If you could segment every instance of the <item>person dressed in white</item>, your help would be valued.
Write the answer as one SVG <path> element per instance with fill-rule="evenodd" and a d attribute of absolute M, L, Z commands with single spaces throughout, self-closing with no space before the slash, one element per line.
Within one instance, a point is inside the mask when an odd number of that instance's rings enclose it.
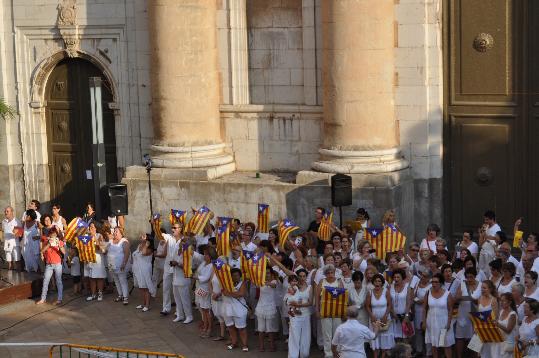
<path fill-rule="evenodd" d="M 277 312 L 275 298 L 275 292 L 277 285 L 277 280 L 273 279 L 269 266 L 266 270 L 266 280 L 265 285 L 259 288 L 259 293 L 260 291 L 258 302 L 255 309 L 255 313 L 257 320 L 257 330 L 259 333 L 259 351 L 261 352 L 265 351 L 264 346 L 265 333 L 267 333 L 269 338 L 269 352 L 275 352 L 275 333 L 279 331 L 279 325 L 277 319 Z"/>
<path fill-rule="evenodd" d="M 40 235 L 37 220 L 36 212 L 32 209 L 28 209 L 25 214 L 24 231 L 21 243 L 22 248 L 21 252 L 25 263 L 25 269 L 28 273 L 32 271 L 37 272 L 39 271 L 40 245 Z"/>
<path fill-rule="evenodd" d="M 370 326 L 373 330 L 376 325 L 379 325 L 382 329 L 377 337 L 371 341 L 371 346 L 374 351 L 375 357 L 382 356 L 395 345 L 393 330 L 389 317 L 392 303 L 389 290 L 385 285 L 385 278 L 380 274 L 375 274 L 371 280 L 374 287 L 371 292 L 367 295 L 366 304 L 366 309 L 370 318 Z"/>
<path fill-rule="evenodd" d="M 52 205 L 52 216 L 51 214 L 52 221 L 52 225 L 56 227 L 61 235 L 62 235 L 67 227 L 67 223 L 65 219 L 60 215 L 61 207 L 59 204 L 56 203 Z"/>
<path fill-rule="evenodd" d="M 27 209 L 23 214 L 21 220 L 22 223 L 26 222 L 27 214 L 28 216 L 27 210 L 33 210 L 35 212 L 36 216 L 36 217 L 34 220 L 39 222 L 41 218 L 41 215 L 39 211 L 40 207 L 40 202 L 37 200 L 33 199 L 28 205 Z"/>
<path fill-rule="evenodd" d="M 184 237 L 176 242 L 173 252 L 174 253 L 173 258 L 170 262 L 170 265 L 173 269 L 173 280 L 172 282 L 174 299 L 176 304 L 176 317 L 172 322 L 178 322 L 183 321 L 184 324 L 190 324 L 193 320 L 191 293 L 191 277 L 184 272 L 183 265 L 183 250 L 188 250 L 188 247 L 182 247 L 185 245 L 189 245 L 188 239 Z M 176 240 L 175 236 L 172 240 Z M 190 270 L 193 270 L 192 265 Z"/>
<path fill-rule="evenodd" d="M 472 337 L 474 332 L 471 322 L 468 315 L 472 310 L 472 305 L 474 301 L 478 300 L 481 294 L 481 287 L 480 283 L 476 278 L 477 272 L 475 268 L 471 267 L 465 270 L 464 279 L 458 288 L 455 299 L 459 302 L 457 319 L 455 328 L 456 348 L 457 356 L 463 356 L 464 350 L 467 343 Z"/>
<path fill-rule="evenodd" d="M 431 287 L 430 281 L 432 276 L 431 270 L 424 268 L 419 271 L 420 279 L 414 290 L 413 300 L 414 302 L 414 323 L 415 335 L 413 338 L 413 343 L 415 350 L 418 354 L 426 353 L 425 356 L 430 356 L 430 348 L 425 346 L 425 339 L 423 330 L 421 328 L 421 324 L 424 319 L 424 302 Z"/>
<path fill-rule="evenodd" d="M 427 232 L 427 236 L 422 241 L 420 245 L 421 250 L 422 249 L 429 249 L 434 255 L 437 252 L 436 241 L 440 233 L 440 229 L 438 225 L 436 224 L 429 224 L 426 231 Z"/>
<path fill-rule="evenodd" d="M 358 310 L 358 319 L 361 324 L 368 327 L 369 321 L 369 317 L 365 308 L 365 303 L 367 295 L 367 290 L 366 285 L 363 285 L 364 276 L 361 271 L 355 271 L 352 276 L 353 287 L 349 291 L 349 295 L 351 303 L 356 306 Z"/>
<path fill-rule="evenodd" d="M 172 304 L 171 295 L 173 294 L 172 289 L 173 278 L 174 272 L 174 268 L 171 263 L 177 255 L 183 235 L 183 224 L 177 222 L 171 226 L 172 235 L 163 233 L 163 237 L 165 242 L 164 247 L 163 280 L 163 306 L 160 314 L 164 316 L 168 315 L 171 311 L 171 302 Z M 176 314 L 175 323 L 185 319 L 184 315 L 179 315 L 180 309 L 176 301 Z M 159 246 L 163 245 L 160 242 Z"/>
<path fill-rule="evenodd" d="M 478 312 L 491 312 L 491 316 L 493 319 L 497 319 L 499 310 L 498 305 L 496 289 L 492 281 L 486 280 L 481 283 L 481 295 L 478 301 Z M 480 358 L 497 358 L 500 354 L 501 343 L 483 343 L 480 353 Z"/>
<path fill-rule="evenodd" d="M 9 206 L 5 208 L 4 213 L 5 217 L 2 221 L 2 229 L 4 237 L 4 249 L 6 260 L 8 263 L 8 269 L 13 270 L 15 269 L 20 271 L 21 267 L 20 266 L 21 253 L 20 240 L 16 235 L 16 228 L 22 228 L 22 225 L 17 218 L 15 218 L 13 207 Z"/>
<path fill-rule="evenodd" d="M 84 265 L 85 276 L 89 277 L 91 294 L 86 300 L 91 301 L 95 299 L 98 301 L 103 301 L 103 296 L 104 282 L 107 275 L 105 264 L 105 254 L 107 253 L 109 244 L 105 240 L 101 234 L 97 233 L 96 222 L 92 221 L 89 225 L 88 230 L 93 239 L 95 246 L 95 262 L 89 262 Z"/>
<path fill-rule="evenodd" d="M 217 276 L 213 270 L 209 284 L 209 287 L 211 295 L 211 307 L 213 315 L 217 319 L 219 323 L 220 331 L 219 336 L 213 339 L 213 341 L 221 341 L 225 339 L 226 327 L 224 322 L 223 305 L 223 301 L 221 285 Z M 226 258 L 223 256 L 219 258 L 222 262 L 226 262 Z M 211 325 L 210 327 L 210 333 L 211 331 Z"/>
<path fill-rule="evenodd" d="M 409 313 L 411 308 L 413 292 L 409 284 L 405 282 L 406 276 L 406 272 L 402 269 L 398 269 L 393 272 L 393 281 L 390 287 L 391 303 L 392 301 L 391 312 L 394 319 L 393 330 L 394 338 L 407 338 L 404 334 L 402 328 L 403 321 L 410 322 L 410 315 Z"/>
<path fill-rule="evenodd" d="M 213 267 L 211 261 L 217 259 L 217 254 L 214 248 L 206 245 L 200 247 L 203 253 L 203 262 L 199 264 L 194 276 L 196 280 L 195 298 L 195 302 L 201 314 L 202 320 L 202 325 L 200 328 L 200 338 L 209 338 L 211 333 L 211 315 L 210 311 L 211 307 L 210 282 L 213 270 Z"/>
<path fill-rule="evenodd" d="M 163 277 L 164 269 L 164 265 L 167 252 L 166 250 L 167 246 L 167 240 L 160 240 L 157 247 L 156 251 L 154 255 L 154 261 L 153 266 L 152 279 L 156 287 L 158 287 L 162 281 Z"/>
<path fill-rule="evenodd" d="M 523 355 L 526 357 L 538 357 L 539 355 L 539 317 L 539 301 L 532 299 L 528 299 L 524 304 L 524 312 L 525 316 L 519 328 L 517 340 L 523 347 Z"/>
<path fill-rule="evenodd" d="M 311 320 L 312 292 L 311 287 L 307 282 L 307 272 L 304 268 L 297 271 L 297 276 L 289 276 L 289 289 L 284 299 L 287 306 L 290 307 L 289 313 L 290 319 L 290 324 L 288 346 L 289 352 L 288 354 L 289 358 L 309 358 L 311 338 Z"/>
<path fill-rule="evenodd" d="M 228 350 L 232 350 L 238 346 L 238 335 L 241 342 L 243 352 L 248 352 L 247 338 L 246 323 L 248 311 L 248 307 L 245 300 L 247 292 L 245 281 L 242 281 L 241 270 L 234 268 L 231 271 L 231 275 L 234 287 L 233 286 L 233 291 L 227 291 L 224 287 L 222 293 L 224 297 L 223 310 L 225 317 L 225 323 L 229 331 L 231 342 L 227 347 Z"/>
<path fill-rule="evenodd" d="M 379 323 L 375 323 L 372 330 L 357 321 L 358 314 L 358 310 L 356 306 L 351 306 L 347 308 L 346 314 L 348 319 L 337 328 L 333 337 L 332 344 L 333 357 L 348 358 L 366 358 L 367 356 L 364 349 L 365 342 L 374 340 L 379 331 Z"/>
<path fill-rule="evenodd" d="M 132 269 L 134 277 L 135 285 L 141 292 L 143 303 L 136 306 L 136 309 L 140 309 L 144 312 L 148 311 L 150 307 L 150 297 L 155 297 L 156 291 L 155 285 L 152 279 L 152 265 L 153 245 L 153 241 L 147 239 L 146 234 L 141 234 L 141 241 L 138 246 L 137 250 L 133 252 L 132 256 L 133 262 Z"/>
<path fill-rule="evenodd" d="M 506 292 L 500 295 L 500 313 L 497 325 L 500 329 L 503 335 L 503 339 L 502 348 L 500 352 L 500 358 L 513 358 L 514 352 L 515 337 L 518 330 L 518 316 L 516 311 L 516 307 L 514 299 L 511 294 Z"/>
<path fill-rule="evenodd" d="M 128 290 L 127 273 L 128 270 L 127 265 L 130 255 L 129 241 L 123 236 L 124 228 L 118 227 L 114 229 L 112 241 L 108 248 L 108 263 L 110 272 L 112 272 L 114 282 L 119 296 L 113 301 L 118 302 L 122 301 L 124 305 L 128 305 L 129 288 Z"/>
<path fill-rule="evenodd" d="M 448 291 L 443 288 L 444 282 L 442 273 L 436 273 L 431 280 L 432 287 L 427 294 L 427 298 L 424 304 L 424 309 L 427 313 L 426 318 L 423 322 L 423 328 L 425 328 L 425 342 L 432 345 L 432 352 L 433 358 L 439 358 L 438 348 L 443 346 L 446 357 L 452 357 L 452 347 L 455 343 L 454 333 L 451 327 L 451 322 L 453 299 Z M 442 330 L 446 331 L 442 335 Z"/>

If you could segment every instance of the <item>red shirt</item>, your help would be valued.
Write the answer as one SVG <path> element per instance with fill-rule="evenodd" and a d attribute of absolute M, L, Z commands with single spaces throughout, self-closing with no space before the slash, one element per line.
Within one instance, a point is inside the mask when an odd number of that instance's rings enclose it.
<path fill-rule="evenodd" d="M 49 246 L 47 250 L 43 253 L 45 263 L 50 264 L 61 264 L 62 262 L 62 258 L 60 254 L 60 248 L 64 246 L 64 242 L 62 240 L 58 240 L 58 246 L 56 247 Z M 43 237 L 42 239 L 43 245 L 47 245 L 49 241 L 48 237 Z"/>

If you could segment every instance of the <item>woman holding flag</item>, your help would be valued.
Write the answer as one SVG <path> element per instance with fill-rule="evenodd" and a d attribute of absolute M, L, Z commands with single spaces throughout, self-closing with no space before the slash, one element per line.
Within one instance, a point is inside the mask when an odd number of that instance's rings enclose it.
<path fill-rule="evenodd" d="M 212 247 L 203 244 L 200 248 L 202 250 L 204 257 L 203 261 L 197 268 L 194 278 L 196 279 L 195 302 L 201 314 L 202 322 L 200 337 L 203 338 L 209 338 L 211 333 L 211 322 L 212 320 L 210 311 L 211 307 L 211 300 L 209 283 L 213 270 L 211 262 L 217 258 L 216 250 Z"/>
<path fill-rule="evenodd" d="M 97 230 L 95 221 L 91 221 L 88 226 L 89 234 L 94 242 L 95 246 L 95 262 L 89 262 L 84 265 L 85 276 L 89 277 L 90 281 L 90 285 L 91 295 L 87 297 L 86 301 L 91 301 L 97 299 L 97 301 L 103 301 L 103 296 L 104 282 L 107 275 L 105 267 L 105 258 L 104 256 L 107 252 L 108 248 L 108 244 L 100 233 L 97 233 Z"/>
<path fill-rule="evenodd" d="M 277 281 L 272 278 L 271 268 L 267 267 L 265 273 L 265 282 L 263 286 L 259 287 L 259 298 L 255 309 L 255 313 L 257 320 L 257 328 L 259 340 L 259 352 L 265 352 L 264 345 L 265 333 L 268 333 L 269 339 L 269 352 L 276 352 L 275 343 L 275 333 L 279 332 L 279 325 L 277 319 L 277 312 L 275 298 L 275 292 L 277 285 Z"/>
<path fill-rule="evenodd" d="M 225 317 L 225 323 L 228 328 L 232 342 L 227 346 L 228 351 L 238 347 L 238 335 L 241 342 L 243 352 L 248 352 L 247 338 L 246 323 L 248 311 L 248 307 L 245 300 L 247 292 L 246 282 L 242 280 L 242 274 L 240 269 L 233 268 L 235 269 L 231 269 L 231 274 L 233 286 L 233 290 L 230 291 L 223 287 L 222 293 L 224 297 L 223 306 L 223 310 Z"/>
<path fill-rule="evenodd" d="M 127 278 L 127 263 L 130 255 L 129 242 L 124 236 L 124 229 L 121 227 L 115 227 L 112 241 L 109 245 L 108 254 L 108 261 L 109 269 L 112 273 L 113 279 L 119 296 L 115 300 L 115 302 L 123 302 L 124 306 L 128 304 L 128 300 L 129 292 Z"/>
<path fill-rule="evenodd" d="M 498 319 L 499 308 L 498 304 L 496 287 L 493 282 L 489 280 L 486 280 L 481 283 L 481 295 L 478 301 L 478 312 L 488 312 L 490 317 L 494 320 Z M 497 358 L 500 354 L 501 343 L 484 343 L 481 349 L 480 353 L 480 357 L 485 358 Z"/>

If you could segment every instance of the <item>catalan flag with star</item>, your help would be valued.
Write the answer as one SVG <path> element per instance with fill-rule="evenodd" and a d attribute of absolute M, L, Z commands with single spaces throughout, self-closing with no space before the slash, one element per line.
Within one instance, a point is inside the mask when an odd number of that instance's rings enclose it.
<path fill-rule="evenodd" d="M 216 224 L 216 226 L 217 228 L 221 226 L 231 226 L 232 222 L 233 219 L 229 217 L 217 217 Z"/>
<path fill-rule="evenodd" d="M 249 271 L 250 277 L 250 281 L 257 286 L 260 287 L 264 286 L 266 281 L 266 274 L 267 260 L 263 252 L 256 254 L 255 253 L 252 257 L 248 262 Z"/>
<path fill-rule="evenodd" d="M 294 224 L 291 220 L 285 218 L 279 222 L 278 228 L 279 236 L 279 242 L 280 246 L 284 248 L 284 246 L 291 232 L 295 231 L 295 230 L 300 228 Z"/>
<path fill-rule="evenodd" d="M 340 318 L 345 316 L 345 312 L 348 302 L 348 291 L 344 288 L 324 286 L 322 289 L 321 293 L 320 314 L 321 318 Z"/>
<path fill-rule="evenodd" d="M 185 278 L 191 278 L 193 274 L 192 269 L 192 264 L 193 250 L 192 246 L 188 243 L 184 243 L 182 246 L 182 266 Z"/>
<path fill-rule="evenodd" d="M 164 238 L 161 231 L 161 215 L 158 213 L 154 213 L 151 220 L 152 227 L 154 234 L 155 238 L 159 240 L 159 241 L 164 240 Z"/>
<path fill-rule="evenodd" d="M 75 217 L 75 218 L 71 220 L 67 227 L 64 237 L 67 242 L 69 242 L 78 236 L 83 235 L 87 232 L 88 228 L 88 224 L 82 219 L 79 217 Z"/>
<path fill-rule="evenodd" d="M 222 289 L 226 291 L 233 292 L 234 286 L 231 275 L 231 269 L 229 265 L 225 261 L 220 258 L 218 258 L 212 262 L 213 264 L 214 272 L 218 279 Z"/>
<path fill-rule="evenodd" d="M 325 241 L 329 241 L 331 237 L 331 229 L 333 216 L 333 212 L 329 213 L 331 214 L 326 213 L 323 215 L 318 231 L 318 236 L 320 240 Z"/>
<path fill-rule="evenodd" d="M 475 332 L 479 337 L 483 343 L 500 342 L 504 341 L 503 334 L 502 336 L 500 329 L 496 325 L 492 317 L 492 309 L 487 311 L 477 312 L 470 312 L 469 315 Z"/>
<path fill-rule="evenodd" d="M 196 235 L 200 235 L 203 231 L 211 217 L 212 213 L 210 209 L 205 206 L 203 206 L 197 210 L 194 215 L 190 220 L 187 226 L 187 232 Z"/>
<path fill-rule="evenodd" d="M 404 248 L 406 241 L 406 237 L 396 226 L 392 224 L 387 224 L 384 228 L 382 235 L 385 243 L 386 252 L 395 252 L 400 250 Z"/>
<path fill-rule="evenodd" d="M 260 233 L 268 233 L 269 231 L 269 205 L 267 204 L 258 204 L 257 226 L 257 231 Z"/>
<path fill-rule="evenodd" d="M 231 250 L 230 239 L 230 225 L 222 225 L 217 228 L 216 242 L 217 248 L 217 252 L 219 256 L 229 256 Z"/>
<path fill-rule="evenodd" d="M 86 263 L 96 263 L 96 255 L 95 248 L 96 242 L 92 235 L 78 235 L 77 239 L 75 244 L 78 250 L 79 254 L 79 258 L 81 262 Z"/>
<path fill-rule="evenodd" d="M 177 209 L 171 209 L 171 211 L 169 217 L 170 224 L 173 225 L 177 223 L 181 224 L 184 229 L 185 227 L 186 215 L 186 211 L 184 211 Z"/>
<path fill-rule="evenodd" d="M 252 251 L 244 250 L 242 250 L 240 258 L 240 267 L 244 279 L 250 279 L 250 273 L 249 262 L 252 258 L 254 254 Z"/>

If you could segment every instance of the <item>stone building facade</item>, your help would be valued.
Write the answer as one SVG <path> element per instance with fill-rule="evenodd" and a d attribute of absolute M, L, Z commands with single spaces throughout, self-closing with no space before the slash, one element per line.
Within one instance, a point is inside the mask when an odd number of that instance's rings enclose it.
<path fill-rule="evenodd" d="M 443 223 L 443 129 L 444 125 L 443 0 L 40 0 L 2 1 L 0 45 L 0 96 L 17 109 L 18 117 L 0 121 L 0 205 L 12 205 L 20 212 L 28 200 L 36 198 L 48 205 L 59 195 L 54 182 L 50 131 L 61 130 L 50 124 L 51 95 L 47 93 L 54 69 L 75 59 L 88 62 L 101 73 L 111 92 L 111 100 L 103 104 L 114 122 L 116 177 L 129 187 L 128 229 L 133 234 L 144 230 L 149 213 L 146 171 L 141 166 L 143 153 L 151 153 L 156 168 L 152 171 L 154 211 L 164 213 L 171 208 L 187 208 L 206 204 L 220 214 L 255 220 L 257 202 L 270 203 L 272 220 L 287 215 L 305 227 L 316 206 L 330 207 L 329 177 L 336 172 L 349 173 L 353 176 L 353 205 L 344 209 L 348 219 L 358 207 L 366 207 L 376 223 L 386 208 L 396 208 L 399 222 L 410 237 L 421 237 L 428 222 Z M 74 164 L 60 166 L 61 175 L 71 176 Z M 78 201 L 78 195 L 64 200 Z"/>

